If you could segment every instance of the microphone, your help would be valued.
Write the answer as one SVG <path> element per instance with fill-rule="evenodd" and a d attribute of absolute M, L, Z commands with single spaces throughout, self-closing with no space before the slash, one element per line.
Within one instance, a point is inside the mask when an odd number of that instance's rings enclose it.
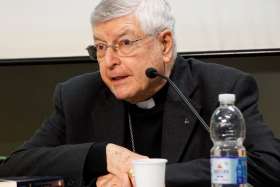
<path fill-rule="evenodd" d="M 172 80 L 165 76 L 157 72 L 158 71 L 154 68 L 147 68 L 145 72 L 146 76 L 151 79 L 157 77 L 157 76 L 162 78 L 166 80 L 172 87 L 179 96 L 189 108 L 198 119 L 200 122 L 209 133 L 209 127 L 206 123 L 193 106 L 180 90 L 175 84 Z"/>

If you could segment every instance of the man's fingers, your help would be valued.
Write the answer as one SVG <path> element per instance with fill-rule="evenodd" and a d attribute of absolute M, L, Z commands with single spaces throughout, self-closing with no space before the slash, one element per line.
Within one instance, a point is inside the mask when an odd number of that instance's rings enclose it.
<path fill-rule="evenodd" d="M 97 178 L 96 185 L 98 187 L 103 187 L 107 186 L 107 184 L 113 177 L 113 175 L 112 174 L 108 174 L 108 175 L 101 176 Z"/>
<path fill-rule="evenodd" d="M 130 180 L 129 176 L 125 173 L 120 176 L 121 178 L 121 179 L 123 186 L 121 187 L 132 187 L 133 185 Z"/>
<path fill-rule="evenodd" d="M 135 181 L 135 177 L 134 170 L 132 168 L 126 173 L 129 175 L 127 175 L 130 181 L 131 185 L 131 186 L 135 187 L 136 185 Z"/>
<path fill-rule="evenodd" d="M 129 179 L 127 175 L 128 174 L 121 174 L 118 176 L 116 176 L 112 174 L 107 174 L 109 175 L 102 176 L 97 178 L 96 185 L 98 187 L 132 187 L 132 184 L 131 184 Z"/>

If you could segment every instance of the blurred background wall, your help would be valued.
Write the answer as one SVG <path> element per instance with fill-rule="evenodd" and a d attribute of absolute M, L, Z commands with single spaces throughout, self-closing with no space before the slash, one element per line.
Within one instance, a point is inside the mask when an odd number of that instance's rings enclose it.
<path fill-rule="evenodd" d="M 94 71 L 98 68 L 96 63 L 89 60 L 85 49 L 87 45 L 92 44 L 92 37 L 90 25 L 90 13 L 100 0 L 50 0 L 46 1 L 40 0 L 0 0 L 0 128 L 0 156 L 9 154 L 13 149 L 31 136 L 44 120 L 48 117 L 52 110 L 52 95 L 56 83 L 82 73 Z M 280 137 L 280 129 L 278 117 L 279 113 L 278 107 L 280 103 L 278 98 L 280 94 L 279 82 L 280 78 L 280 24 L 279 20 L 280 14 L 280 0 L 237 0 L 233 1 L 217 0 L 187 0 L 183 1 L 169 0 L 176 20 L 175 32 L 178 44 L 178 51 L 185 57 L 195 57 L 209 63 L 218 63 L 235 67 L 252 74 L 258 82 L 260 90 L 260 106 L 268 125 L 272 128 L 276 135 Z"/>
<path fill-rule="evenodd" d="M 274 0 L 191 0 L 167 0 L 171 5 L 176 22 L 175 28 L 178 41 L 178 48 L 180 52 L 224 50 L 256 49 L 271 48 L 280 48 L 280 23 L 279 19 L 280 15 L 280 0 Z M 86 55 L 85 47 L 92 43 L 92 39 L 90 23 L 90 16 L 91 12 L 100 0 L 28 0 L 21 1 L 17 0 L 0 0 L 0 58 L 22 58 L 41 57 L 82 56 Z"/>

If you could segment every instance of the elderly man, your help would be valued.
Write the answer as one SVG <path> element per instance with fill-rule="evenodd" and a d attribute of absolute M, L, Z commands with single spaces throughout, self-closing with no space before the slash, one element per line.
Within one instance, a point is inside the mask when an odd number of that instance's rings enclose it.
<path fill-rule="evenodd" d="M 248 152 L 248 182 L 256 186 L 261 186 L 280 183 L 280 143 L 273 135 L 271 131 L 264 123 L 261 115 L 257 107 L 258 96 L 256 83 L 249 75 L 234 69 L 218 65 L 204 63 L 193 59 L 184 59 L 176 55 L 176 43 L 174 37 L 174 20 L 170 12 L 170 8 L 166 0 L 103 0 L 95 9 L 92 15 L 93 36 L 95 45 L 88 48 L 91 54 L 95 53 L 100 67 L 99 72 L 80 75 L 58 85 L 55 91 L 55 111 L 31 139 L 9 157 L 2 166 L 1 175 L 60 175 L 65 177 L 68 186 L 95 185 L 99 187 L 106 186 L 117 186 L 128 187 L 133 185 L 133 179 L 128 174 L 132 166 L 132 160 L 141 158 L 156 157 L 167 158 L 166 185 L 171 187 L 188 186 L 210 186 L 210 168 L 209 155 L 212 144 L 209 134 L 166 82 L 160 78 L 149 79 L 145 74 L 146 68 L 153 67 L 160 73 L 171 78 L 182 91 L 184 95 L 190 98 L 192 103 L 208 124 L 211 115 L 217 106 L 217 98 L 219 93 L 235 93 L 237 98 L 237 105 L 243 113 L 246 121 L 247 135 L 244 143 Z"/>

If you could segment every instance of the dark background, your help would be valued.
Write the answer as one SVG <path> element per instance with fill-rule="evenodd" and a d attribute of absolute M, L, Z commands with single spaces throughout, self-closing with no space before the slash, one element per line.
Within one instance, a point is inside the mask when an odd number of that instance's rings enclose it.
<path fill-rule="evenodd" d="M 49 58 L 27 59 L 18 59 L 0 60 L 0 151 L 0 155 L 7 155 L 24 141 L 28 139 L 47 117 L 48 117 L 52 110 L 52 98 L 54 89 L 57 82 L 63 81 L 73 76 L 87 72 L 91 72 L 98 69 L 96 62 L 92 61 L 87 57 L 69 57 L 65 58 Z M 280 86 L 279 82 L 280 78 L 280 50 L 274 49 L 272 50 L 254 50 L 232 51 L 208 52 L 184 53 L 180 54 L 186 58 L 193 57 L 200 59 L 208 63 L 218 63 L 237 68 L 250 73 L 255 77 L 258 83 L 260 91 L 260 108 L 263 113 L 267 123 L 273 130 L 276 136 L 280 137 L 280 126 L 278 121 L 279 109 Z"/>

